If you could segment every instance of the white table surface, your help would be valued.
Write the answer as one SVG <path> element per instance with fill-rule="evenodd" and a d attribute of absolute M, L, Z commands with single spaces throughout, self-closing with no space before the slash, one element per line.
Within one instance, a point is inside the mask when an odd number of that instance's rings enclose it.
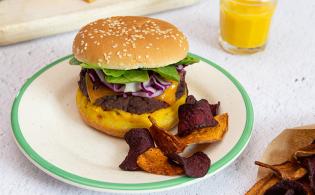
<path fill-rule="evenodd" d="M 243 194 L 254 182 L 256 175 L 257 168 L 254 164 L 254 160 L 259 159 L 266 146 L 283 128 L 315 123 L 315 24 L 315 0 L 298 1 L 294 0 L 286 0 L 280 1 L 274 18 L 268 47 L 264 52 L 253 55 L 245 56 L 230 55 L 222 51 L 218 44 L 217 34 L 219 25 L 219 0 L 204 0 L 197 5 L 182 9 L 151 15 L 155 17 L 165 19 L 175 24 L 184 31 L 190 41 L 190 51 L 210 59 L 222 66 L 235 76 L 243 85 L 250 95 L 254 107 L 255 119 L 252 138 L 248 146 L 240 157 L 226 169 L 200 183 L 159 194 Z M 10 117 L 11 106 L 14 98 L 19 89 L 26 79 L 46 64 L 63 56 L 71 53 L 72 41 L 76 32 L 72 32 L 47 38 L 40 39 L 4 47 L 0 47 L 0 167 L 0 194 L 98 194 L 100 193 L 74 187 L 56 180 L 42 172 L 28 161 L 19 150 L 15 144 L 11 134 Z"/>

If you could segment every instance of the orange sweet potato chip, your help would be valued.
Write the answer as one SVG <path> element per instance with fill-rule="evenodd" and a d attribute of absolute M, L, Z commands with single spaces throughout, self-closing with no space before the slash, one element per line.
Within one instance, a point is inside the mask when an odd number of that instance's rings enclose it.
<path fill-rule="evenodd" d="M 170 176 L 179 175 L 183 174 L 183 170 L 182 168 L 175 165 L 173 165 L 169 163 L 168 159 L 159 148 L 151 148 L 139 156 L 138 155 L 137 162 L 138 166 L 143 170 L 150 173 Z"/>
<path fill-rule="evenodd" d="M 296 159 L 300 158 L 307 157 L 315 155 L 315 144 L 311 144 L 305 147 L 301 148 L 294 153 L 294 158 Z"/>
<path fill-rule="evenodd" d="M 186 136 L 182 137 L 178 137 L 178 139 L 182 142 L 187 145 L 191 144 L 210 143 L 222 140 L 224 135 L 226 132 L 228 128 L 228 115 L 229 114 L 225 113 L 224 114 L 218 115 L 214 117 L 215 119 L 218 123 L 215 127 L 211 127 L 203 128 L 199 130 L 197 130 Z"/>
<path fill-rule="evenodd" d="M 262 195 L 271 187 L 277 184 L 280 180 L 280 179 L 273 174 L 270 174 L 265 177 L 261 179 L 248 191 L 247 191 L 245 195 Z"/>
<path fill-rule="evenodd" d="M 165 155 L 176 153 L 180 153 L 181 152 L 185 149 L 186 145 L 180 139 L 173 135 L 167 132 L 166 130 L 162 129 L 156 125 L 156 121 L 151 117 L 149 116 L 150 122 L 151 120 L 152 125 L 150 128 L 150 132 L 158 148 L 160 148 Z"/>
<path fill-rule="evenodd" d="M 276 175 L 285 180 L 297 180 L 303 177 L 307 174 L 307 170 L 295 162 L 287 161 L 283 163 L 275 165 L 270 165 L 257 161 L 255 161 L 255 164 L 273 170 Z"/>

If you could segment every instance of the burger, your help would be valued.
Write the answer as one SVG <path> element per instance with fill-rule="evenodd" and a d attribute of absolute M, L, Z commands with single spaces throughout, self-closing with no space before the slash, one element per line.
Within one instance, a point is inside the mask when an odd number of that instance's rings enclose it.
<path fill-rule="evenodd" d="M 178 122 L 178 107 L 185 102 L 188 91 L 185 81 L 185 66 L 198 62 L 196 58 L 188 54 L 189 45 L 186 36 L 173 25 L 165 21 L 148 17 L 132 16 L 118 16 L 105 19 L 100 19 L 84 26 L 77 34 L 73 43 L 73 57 L 69 64 L 81 66 L 80 78 L 78 82 L 79 88 L 76 95 L 76 104 L 84 122 L 96 129 L 112 136 L 123 137 L 125 133 L 134 128 L 147 128 L 152 125 L 148 117 L 151 116 L 161 128 L 172 129 Z"/>

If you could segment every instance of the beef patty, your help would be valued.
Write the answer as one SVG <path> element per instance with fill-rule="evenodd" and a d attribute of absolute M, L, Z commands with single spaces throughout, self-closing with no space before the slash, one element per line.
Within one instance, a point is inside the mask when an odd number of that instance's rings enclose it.
<path fill-rule="evenodd" d="M 169 106 L 166 102 L 161 101 L 154 98 L 150 98 L 144 97 L 134 96 L 127 94 L 123 95 L 119 94 L 120 95 L 105 96 L 96 100 L 95 105 L 101 106 L 103 110 L 119 109 L 127 112 L 136 114 L 151 113 L 162 108 L 165 108 Z M 85 69 L 83 68 L 80 73 L 80 79 L 78 83 L 80 89 L 87 98 L 89 98 L 88 96 L 87 89 L 85 81 L 85 74 L 92 74 L 96 74 L 94 70 L 90 69 Z M 176 99 L 178 99 L 184 95 L 186 87 L 185 78 L 185 72 L 181 72 L 180 82 L 175 93 Z M 95 80 L 93 83 L 93 88 L 97 88 L 101 86 L 101 82 L 97 76 L 95 75 Z"/>

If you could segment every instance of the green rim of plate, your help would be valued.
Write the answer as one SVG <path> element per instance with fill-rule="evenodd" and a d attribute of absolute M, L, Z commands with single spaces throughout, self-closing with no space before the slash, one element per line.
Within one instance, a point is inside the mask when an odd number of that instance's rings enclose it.
<path fill-rule="evenodd" d="M 60 177 L 64 180 L 77 185 L 81 185 L 95 189 L 106 190 L 150 190 L 161 189 L 178 185 L 194 180 L 194 178 L 190 178 L 185 176 L 158 182 L 143 183 L 135 184 L 115 183 L 100 181 L 82 177 L 71 173 L 57 167 L 44 159 L 38 154 L 32 148 L 25 139 L 19 125 L 18 114 L 20 100 L 30 84 L 45 71 L 61 62 L 67 60 L 74 55 L 68 55 L 57 60 L 49 64 L 42 68 L 26 81 L 18 93 L 13 104 L 11 114 L 11 123 L 14 135 L 18 143 L 26 156 L 28 157 L 38 165 L 46 172 L 54 176 Z M 246 109 L 246 125 L 240 138 L 233 148 L 222 158 L 212 165 L 207 174 L 212 174 L 231 163 L 244 149 L 249 141 L 251 135 L 254 117 L 252 105 L 248 94 L 238 81 L 229 73 L 218 65 L 211 61 L 194 54 L 190 54 L 196 57 L 212 66 L 224 74 L 237 87 L 243 98 Z"/>

